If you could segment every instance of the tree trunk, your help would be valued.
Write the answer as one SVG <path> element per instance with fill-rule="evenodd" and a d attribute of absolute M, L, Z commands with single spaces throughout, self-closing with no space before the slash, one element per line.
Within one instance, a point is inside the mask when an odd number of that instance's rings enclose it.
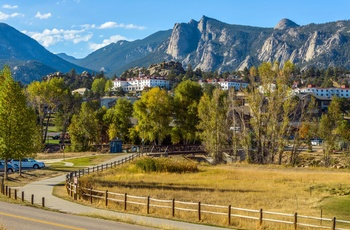
<path fill-rule="evenodd" d="M 48 116 L 45 129 L 44 133 L 43 144 L 47 143 L 46 142 L 46 140 L 48 129 L 49 124 L 51 116 L 51 111 L 50 113 L 49 111 Z"/>

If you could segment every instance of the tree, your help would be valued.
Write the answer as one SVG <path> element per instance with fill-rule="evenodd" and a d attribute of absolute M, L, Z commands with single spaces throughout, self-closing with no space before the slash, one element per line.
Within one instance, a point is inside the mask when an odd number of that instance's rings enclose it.
<path fill-rule="evenodd" d="M 5 66 L 0 75 L 1 82 L 0 87 L 0 157 L 5 160 L 5 178 L 7 178 L 7 160 L 13 158 L 21 158 L 35 152 L 39 146 L 38 142 L 36 140 L 38 137 L 36 122 L 36 118 L 33 110 L 28 107 L 25 95 L 18 84 L 13 79 L 9 67 Z"/>
<path fill-rule="evenodd" d="M 249 125 L 244 126 L 246 130 L 241 130 L 244 134 L 244 138 L 242 138 L 242 147 L 246 150 L 248 162 L 261 164 L 274 163 L 277 155 L 279 163 L 281 163 L 285 145 L 287 140 L 283 137 L 290 136 L 292 129 L 291 124 L 291 120 L 295 115 L 295 110 L 297 103 L 291 95 L 291 90 L 287 83 L 292 69 L 287 61 L 283 69 L 279 69 L 279 63 L 263 63 L 258 67 L 259 77 L 258 81 L 251 77 L 251 82 L 246 92 L 247 96 L 246 100 L 249 107 L 250 113 Z"/>
<path fill-rule="evenodd" d="M 100 137 L 100 129 L 98 121 L 96 118 L 95 111 L 88 103 L 84 102 L 81 107 L 79 114 L 73 116 L 72 121 L 68 129 L 71 137 L 72 147 L 74 151 L 85 151 L 91 149 L 91 146 L 99 141 Z"/>
<path fill-rule="evenodd" d="M 106 80 L 105 84 L 105 88 L 104 90 L 105 94 L 108 94 L 106 95 L 111 96 L 113 86 L 113 82 L 110 80 Z"/>
<path fill-rule="evenodd" d="M 93 81 L 91 89 L 97 96 L 98 97 L 103 96 L 105 93 L 105 88 L 106 80 L 103 78 L 97 78 Z"/>
<path fill-rule="evenodd" d="M 64 141 L 66 134 L 67 130 L 69 126 L 73 115 L 78 113 L 79 112 L 82 101 L 82 96 L 79 94 L 73 94 L 67 89 L 66 93 L 62 96 L 61 104 L 59 105 L 55 114 L 55 125 L 60 132 L 61 130 L 61 144 L 64 145 Z"/>
<path fill-rule="evenodd" d="M 197 127 L 199 119 L 198 118 L 198 104 L 202 95 L 202 88 L 198 83 L 188 80 L 183 82 L 182 82 L 175 88 L 174 99 L 174 106 L 176 109 L 174 110 L 175 118 L 175 122 L 176 126 L 173 128 L 173 132 L 172 137 L 174 138 L 179 134 L 179 138 L 172 142 L 175 143 L 181 138 L 185 144 L 189 144 L 189 142 L 194 142 L 196 139 Z"/>
<path fill-rule="evenodd" d="M 47 132 L 49 123 L 51 118 L 51 114 L 56 111 L 57 107 L 62 103 L 62 101 L 67 93 L 67 87 L 64 82 L 64 78 L 52 78 L 47 81 L 39 82 L 35 81 L 28 85 L 26 93 L 30 104 L 36 111 L 38 115 L 39 124 L 40 128 L 41 126 L 42 140 L 43 145 L 46 141 Z M 44 124 L 46 120 L 46 125 Z"/>
<path fill-rule="evenodd" d="M 228 108 L 227 97 L 227 93 L 220 89 L 215 89 L 211 99 L 205 92 L 201 99 L 198 106 L 198 115 L 200 119 L 198 126 L 199 131 L 199 135 L 205 148 L 208 153 L 214 157 L 215 163 L 219 163 L 223 160 L 222 151 L 227 143 L 227 133 L 229 132 L 229 128 L 227 124 L 227 112 Z"/>
<path fill-rule="evenodd" d="M 323 149 L 325 165 L 327 168 L 330 164 L 331 156 L 332 151 L 335 149 L 336 142 L 341 135 L 339 132 L 343 131 L 344 126 L 343 121 L 343 117 L 340 104 L 341 102 L 340 98 L 336 97 L 333 97 L 331 102 L 328 108 L 328 113 L 322 115 L 320 120 L 318 132 L 319 137 L 323 139 Z"/>
<path fill-rule="evenodd" d="M 136 131 L 139 133 L 142 140 L 156 143 L 161 144 L 165 138 L 170 132 L 170 123 L 173 119 L 172 114 L 172 98 L 168 95 L 166 91 L 157 87 L 158 88 L 153 88 L 148 91 L 143 93 L 141 99 L 135 102 L 134 107 L 134 115 L 137 119 Z"/>
<path fill-rule="evenodd" d="M 124 98 L 120 98 L 119 100 L 118 98 L 116 105 L 112 108 L 107 110 L 107 112 L 105 116 L 104 115 L 104 120 L 105 120 L 109 121 L 107 123 L 109 124 L 108 131 L 109 140 L 113 140 L 115 137 L 124 141 L 128 140 L 129 136 L 129 130 L 132 126 L 130 118 L 132 117 L 133 107 L 131 103 L 131 102 Z"/>

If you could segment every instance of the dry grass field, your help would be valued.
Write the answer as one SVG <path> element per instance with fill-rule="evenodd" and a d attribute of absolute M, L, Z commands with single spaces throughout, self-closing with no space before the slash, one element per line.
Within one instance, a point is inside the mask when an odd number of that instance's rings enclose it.
<path fill-rule="evenodd" d="M 211 204 L 259 210 L 270 211 L 292 214 L 297 213 L 301 215 L 320 217 L 322 209 L 322 216 L 328 218 L 336 217 L 343 220 L 350 220 L 350 183 L 350 173 L 349 169 L 303 168 L 296 168 L 274 165 L 251 165 L 243 163 L 239 164 L 219 165 L 218 166 L 200 165 L 197 173 L 143 173 L 132 163 L 99 173 L 91 174 L 79 180 L 86 186 L 98 190 L 147 197 L 166 200 L 174 199 L 178 201 L 197 202 L 204 204 Z M 256 221 L 240 220 L 232 224 L 236 227 L 256 227 Z M 228 221 L 222 217 L 215 220 L 209 220 L 213 217 L 206 216 L 203 222 L 226 226 Z M 197 221 L 197 214 L 177 214 L 178 219 L 186 219 L 190 221 Z M 171 218 L 171 214 L 163 209 L 158 210 L 153 209 L 150 214 Z M 144 214 L 144 208 L 135 207 L 129 211 Z M 122 205 L 109 205 L 109 209 L 123 210 Z M 104 208 L 104 199 L 94 204 Z M 278 226 L 272 229 L 285 229 L 286 225 Z M 62 196 L 65 191 L 61 191 Z"/>

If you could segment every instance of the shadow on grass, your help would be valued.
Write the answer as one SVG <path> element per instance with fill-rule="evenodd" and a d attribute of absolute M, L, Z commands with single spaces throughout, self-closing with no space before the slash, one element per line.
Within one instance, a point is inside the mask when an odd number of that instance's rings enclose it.
<path fill-rule="evenodd" d="M 215 192 L 213 191 L 222 192 L 243 192 L 241 193 L 248 192 L 263 192 L 260 190 L 238 189 L 220 189 L 216 188 L 198 187 L 194 187 L 184 186 L 180 184 L 176 184 L 172 183 L 164 185 L 164 184 L 157 183 L 151 182 L 153 183 L 147 183 L 142 181 L 140 182 L 126 182 L 128 183 L 122 182 L 99 182 L 100 185 L 104 187 L 119 187 L 128 188 L 139 189 L 137 188 L 144 189 L 159 189 L 163 190 L 184 191 L 192 191 L 197 192 L 202 191 Z"/>

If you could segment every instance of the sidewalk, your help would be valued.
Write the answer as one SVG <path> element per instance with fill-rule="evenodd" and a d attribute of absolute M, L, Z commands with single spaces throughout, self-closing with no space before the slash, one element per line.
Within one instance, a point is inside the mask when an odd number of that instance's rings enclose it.
<path fill-rule="evenodd" d="M 194 224 L 183 222 L 176 221 L 136 215 L 116 212 L 94 208 L 67 201 L 59 198 L 52 195 L 53 189 L 55 185 L 64 181 L 65 181 L 65 175 L 57 177 L 35 182 L 22 187 L 19 191 L 21 192 L 24 191 L 26 201 L 31 201 L 31 195 L 34 194 L 34 203 L 41 205 L 41 201 L 42 197 L 45 197 L 45 207 L 55 210 L 58 210 L 66 213 L 79 214 L 100 215 L 100 216 L 116 218 L 122 219 L 137 224 L 160 228 L 160 229 L 167 228 L 191 230 L 212 230 L 223 229 L 223 228 Z M 127 157 L 127 155 L 123 155 L 103 163 L 104 164 L 116 161 L 121 159 Z"/>

